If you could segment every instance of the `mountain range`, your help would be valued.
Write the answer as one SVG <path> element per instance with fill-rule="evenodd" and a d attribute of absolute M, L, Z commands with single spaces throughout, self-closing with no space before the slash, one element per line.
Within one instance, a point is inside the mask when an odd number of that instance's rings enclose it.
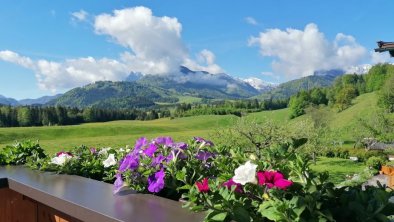
<path fill-rule="evenodd" d="M 307 90 L 317 87 L 323 87 L 331 85 L 336 77 L 345 73 L 341 70 L 324 70 L 315 72 L 313 75 L 294 80 L 278 85 L 267 83 L 257 78 L 239 79 L 224 73 L 214 74 L 202 71 L 194 71 L 182 66 L 178 73 L 167 75 L 153 75 L 131 72 L 125 81 L 118 82 L 104 81 L 95 82 L 82 87 L 75 88 L 63 94 L 43 97 L 36 99 L 27 99 L 18 101 L 14 99 L 0 96 L 0 104 L 13 105 L 11 106 L 40 104 L 43 105 L 58 105 L 83 108 L 84 107 L 117 108 L 135 108 L 150 107 L 160 103 L 177 103 L 181 97 L 195 97 L 209 99 L 244 99 L 248 98 L 271 99 L 283 99 L 287 98 L 301 90 Z"/>
<path fill-rule="evenodd" d="M 302 90 L 308 90 L 319 87 L 327 87 L 331 85 L 337 77 L 345 74 L 345 71 L 336 69 L 332 70 L 324 70 L 316 71 L 313 75 L 304 77 L 286 82 L 279 85 L 275 88 L 270 91 L 261 94 L 255 97 L 256 98 L 264 100 L 271 99 L 285 99 L 289 98 L 293 95 Z"/>

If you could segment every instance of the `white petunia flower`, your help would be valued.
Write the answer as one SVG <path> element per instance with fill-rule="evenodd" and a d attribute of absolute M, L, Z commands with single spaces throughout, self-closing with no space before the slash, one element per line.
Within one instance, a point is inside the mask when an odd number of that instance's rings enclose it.
<path fill-rule="evenodd" d="M 54 164 L 61 166 L 63 166 L 68 160 L 72 158 L 72 156 L 65 153 L 63 153 L 58 156 L 51 159 L 51 163 Z"/>
<path fill-rule="evenodd" d="M 245 164 L 240 166 L 236 169 L 235 168 L 234 174 L 233 181 L 240 184 L 244 185 L 247 183 L 257 183 L 256 174 L 257 165 L 252 163 L 249 161 L 248 160 Z"/>
<path fill-rule="evenodd" d="M 108 158 L 105 160 L 103 162 L 104 167 L 106 168 L 114 165 L 118 163 L 117 162 L 115 158 L 114 154 L 109 154 Z"/>
<path fill-rule="evenodd" d="M 107 155 L 107 152 L 113 148 L 109 147 L 108 148 L 104 148 L 98 152 L 98 155 Z"/>

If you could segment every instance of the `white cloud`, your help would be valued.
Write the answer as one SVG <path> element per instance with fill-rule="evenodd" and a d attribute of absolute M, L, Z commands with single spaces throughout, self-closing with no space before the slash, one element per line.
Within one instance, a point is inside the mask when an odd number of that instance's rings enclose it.
<path fill-rule="evenodd" d="M 24 67 L 27 68 L 32 68 L 34 67 L 34 63 L 33 62 L 30 58 L 22 56 L 12 51 L 6 50 L 2 51 L 0 51 L 0 60 L 13 63 Z"/>
<path fill-rule="evenodd" d="M 193 70 L 204 71 L 214 74 L 223 73 L 224 71 L 222 68 L 215 63 L 215 58 L 216 60 L 214 53 L 206 49 L 204 49 L 198 54 L 196 55 L 197 59 L 196 61 L 191 59 L 186 59 L 183 65 Z"/>
<path fill-rule="evenodd" d="M 101 80 L 122 80 L 127 77 L 129 70 L 126 65 L 115 60 L 104 58 L 98 60 L 90 57 L 66 60 L 62 63 L 45 60 L 33 60 L 27 57 L 21 56 L 14 52 L 6 50 L 8 51 L 0 51 L 0 60 L 2 60 L 20 65 L 24 67 L 32 70 L 35 72 L 39 87 L 42 89 L 54 91 L 59 88 L 66 89 L 82 85 Z"/>
<path fill-rule="evenodd" d="M 359 64 L 362 60 L 367 58 L 367 50 L 362 46 L 357 43 L 354 37 L 341 33 L 337 34 L 335 40 L 331 42 L 327 40 L 323 33 L 319 31 L 318 26 L 312 23 L 307 25 L 304 30 L 290 29 L 283 30 L 277 29 L 269 29 L 264 32 L 261 32 L 259 36 L 249 38 L 249 45 L 256 45 L 260 47 L 260 52 L 263 56 L 274 57 L 275 60 L 272 63 L 272 67 L 275 73 L 280 74 L 285 74 L 288 79 L 292 79 L 313 74 L 313 72 L 318 70 L 343 69 Z"/>
<path fill-rule="evenodd" d="M 159 17 L 153 16 L 150 9 L 143 7 L 137 7 L 120 10 L 116 10 L 111 14 L 102 14 L 96 17 L 94 25 L 95 29 L 98 34 L 103 34 L 111 36 L 115 41 L 125 47 L 129 48 L 133 52 L 125 56 L 129 62 L 133 64 L 133 70 L 144 73 L 155 74 L 177 71 L 182 62 L 188 55 L 186 48 L 182 42 L 181 37 L 181 33 L 182 27 L 176 18 L 165 17 Z"/>
<path fill-rule="evenodd" d="M 203 49 L 197 56 L 197 61 L 191 59 L 189 54 L 181 38 L 182 27 L 176 18 L 165 17 L 155 17 L 150 9 L 143 7 L 137 7 L 120 10 L 116 10 L 111 14 L 103 14 L 99 15 L 94 18 L 94 27 L 97 34 L 108 35 L 119 44 L 125 47 L 128 50 L 120 54 L 118 59 L 85 57 L 81 58 L 69 59 L 59 62 L 44 60 L 33 60 L 8 50 L 0 51 L 0 59 L 9 62 L 14 63 L 34 71 L 40 88 L 54 91 L 58 89 L 66 89 L 87 84 L 95 81 L 104 80 L 109 80 L 116 81 L 123 80 L 128 76 L 131 71 L 147 74 L 161 74 L 178 73 L 180 65 L 190 65 L 192 69 L 217 73 L 223 70 L 215 63 L 215 56 L 211 51 Z M 88 13 L 82 10 L 72 13 L 74 20 L 83 21 L 87 19 Z"/>
<path fill-rule="evenodd" d="M 252 17 L 245 17 L 245 22 L 251 25 L 258 25 L 258 24 L 257 20 Z"/>
<path fill-rule="evenodd" d="M 71 15 L 71 19 L 74 21 L 80 21 L 80 22 L 88 20 L 87 19 L 89 14 L 85 11 L 83 10 L 79 10 L 81 11 L 72 12 Z"/>
<path fill-rule="evenodd" d="M 372 52 L 370 53 L 371 55 L 371 60 L 373 64 L 382 63 L 386 63 L 390 62 L 390 54 L 387 52 L 380 53 L 378 52 Z"/>

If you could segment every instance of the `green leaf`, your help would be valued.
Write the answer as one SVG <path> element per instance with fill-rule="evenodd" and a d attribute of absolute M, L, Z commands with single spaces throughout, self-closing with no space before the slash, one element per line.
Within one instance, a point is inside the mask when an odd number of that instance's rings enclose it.
<path fill-rule="evenodd" d="M 226 212 L 218 212 L 214 211 L 207 217 L 211 220 L 214 221 L 224 221 L 226 218 L 228 213 Z"/>
<path fill-rule="evenodd" d="M 234 219 L 237 221 L 250 221 L 250 217 L 249 212 L 242 207 L 238 207 L 234 209 Z"/>

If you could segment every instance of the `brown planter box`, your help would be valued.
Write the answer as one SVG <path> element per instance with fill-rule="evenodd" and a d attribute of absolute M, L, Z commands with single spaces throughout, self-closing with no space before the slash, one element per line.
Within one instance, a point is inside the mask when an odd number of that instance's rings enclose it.
<path fill-rule="evenodd" d="M 181 207 L 181 203 L 151 195 L 137 194 L 134 192 L 125 191 L 118 195 L 113 195 L 113 186 L 110 184 L 77 176 L 65 175 L 60 175 L 35 171 L 22 167 L 9 167 L 0 167 L 0 222 L 15 222 L 19 221 L 28 222 L 73 222 L 86 221 L 103 222 L 122 221 L 120 222 L 134 221 L 138 222 L 169 221 L 173 222 L 182 221 L 192 222 L 197 221 L 202 221 L 205 215 L 191 212 Z"/>

